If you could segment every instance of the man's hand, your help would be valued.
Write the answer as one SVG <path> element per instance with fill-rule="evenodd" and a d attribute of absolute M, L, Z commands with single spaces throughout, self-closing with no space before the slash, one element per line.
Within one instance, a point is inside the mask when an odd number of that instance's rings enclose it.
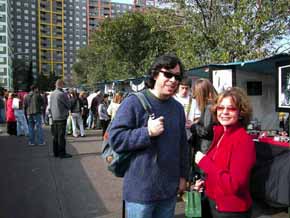
<path fill-rule="evenodd" d="M 198 151 L 197 151 L 195 155 L 195 162 L 197 165 L 204 156 L 205 156 L 202 152 Z"/>
<path fill-rule="evenodd" d="M 194 123 L 190 120 L 186 120 L 185 128 L 186 126 L 187 130 L 188 128 L 189 130 L 192 125 Z"/>
<path fill-rule="evenodd" d="M 183 193 L 186 189 L 186 182 L 185 178 L 183 178 L 181 177 L 179 182 L 179 186 L 178 193 Z"/>
<path fill-rule="evenodd" d="M 164 129 L 164 118 L 162 115 L 161 117 L 154 119 L 153 119 L 150 117 L 149 116 L 148 123 L 148 128 L 149 136 L 154 137 L 154 136 L 158 136 L 163 133 Z"/>

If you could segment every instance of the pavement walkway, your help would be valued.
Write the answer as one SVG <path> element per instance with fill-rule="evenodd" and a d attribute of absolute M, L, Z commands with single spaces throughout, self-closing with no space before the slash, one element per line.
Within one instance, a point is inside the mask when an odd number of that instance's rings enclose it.
<path fill-rule="evenodd" d="M 86 130 L 87 137 L 79 138 L 67 137 L 67 151 L 74 156 L 68 159 L 53 158 L 50 132 L 48 127 L 44 127 L 46 145 L 40 146 L 28 146 L 26 137 L 9 136 L 3 131 L 0 135 L 0 170 L 2 177 L 0 180 L 0 218 L 110 218 L 121 218 L 121 195 L 122 179 L 114 177 L 107 171 L 103 161 L 100 156 L 101 146 L 101 139 L 100 132 L 96 130 Z M 266 207 L 256 205 L 254 209 L 253 218 L 288 218 L 288 213 L 273 211 Z M 178 202 L 176 210 L 176 218 L 184 218 L 184 202 Z M 0 125 L 0 128 L 5 129 L 4 127 Z"/>

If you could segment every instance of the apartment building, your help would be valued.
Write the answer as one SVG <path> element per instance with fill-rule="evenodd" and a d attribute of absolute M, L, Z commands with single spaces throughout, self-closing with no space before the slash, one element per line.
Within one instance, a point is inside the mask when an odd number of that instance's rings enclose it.
<path fill-rule="evenodd" d="M 11 13 L 7 14 L 11 14 L 12 34 L 13 43 L 12 56 L 14 64 L 18 62 L 23 63 L 28 67 L 31 63 L 32 67 L 32 71 L 36 77 L 38 62 L 38 54 L 37 45 L 38 41 L 37 36 L 37 0 L 11 0 Z M 12 76 L 17 76 L 16 74 Z"/>
<path fill-rule="evenodd" d="M 12 35 L 11 16 L 10 18 L 11 12 L 10 13 L 11 6 L 11 2 L 8 0 L 0 0 L 0 86 L 9 89 L 13 86 L 12 81 Z"/>
<path fill-rule="evenodd" d="M 40 74 L 48 76 L 52 74 L 63 78 L 69 84 L 73 82 L 72 73 L 72 67 L 76 60 L 77 49 L 85 46 L 89 43 L 89 39 L 91 32 L 96 30 L 101 22 L 107 17 L 115 17 L 131 10 L 137 10 L 144 7 L 151 1 L 141 0 L 132 0 L 132 4 L 127 4 L 112 2 L 109 0 L 0 0 L 0 85 L 12 89 L 12 60 L 21 60 L 32 64 L 32 69 L 35 79 Z"/>
<path fill-rule="evenodd" d="M 65 81 L 69 84 L 73 82 L 72 75 L 72 68 L 74 63 L 76 59 L 77 50 L 82 47 L 86 46 L 87 42 L 87 0 L 66 0 L 64 4 L 64 77 Z"/>

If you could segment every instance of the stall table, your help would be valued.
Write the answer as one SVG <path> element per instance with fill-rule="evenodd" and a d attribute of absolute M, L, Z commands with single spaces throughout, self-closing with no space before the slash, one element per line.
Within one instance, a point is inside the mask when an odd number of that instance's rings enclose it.
<path fill-rule="evenodd" d="M 290 218 L 290 145 L 289 143 L 274 141 L 272 137 L 265 137 L 259 139 L 253 140 L 255 141 L 257 161 L 252 173 L 251 184 L 251 190 L 253 198 L 258 200 L 262 200 L 270 206 L 278 208 L 288 208 L 288 214 Z"/>

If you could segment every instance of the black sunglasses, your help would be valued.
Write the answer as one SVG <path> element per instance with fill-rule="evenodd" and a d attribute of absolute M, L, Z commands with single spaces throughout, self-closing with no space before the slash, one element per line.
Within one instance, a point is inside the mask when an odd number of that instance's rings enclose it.
<path fill-rule="evenodd" d="M 163 74 L 166 78 L 171 79 L 173 77 L 175 77 L 175 81 L 176 80 L 180 82 L 182 80 L 182 76 L 181 75 L 177 75 L 169 71 L 164 71 L 160 70 L 159 72 L 163 73 Z"/>

